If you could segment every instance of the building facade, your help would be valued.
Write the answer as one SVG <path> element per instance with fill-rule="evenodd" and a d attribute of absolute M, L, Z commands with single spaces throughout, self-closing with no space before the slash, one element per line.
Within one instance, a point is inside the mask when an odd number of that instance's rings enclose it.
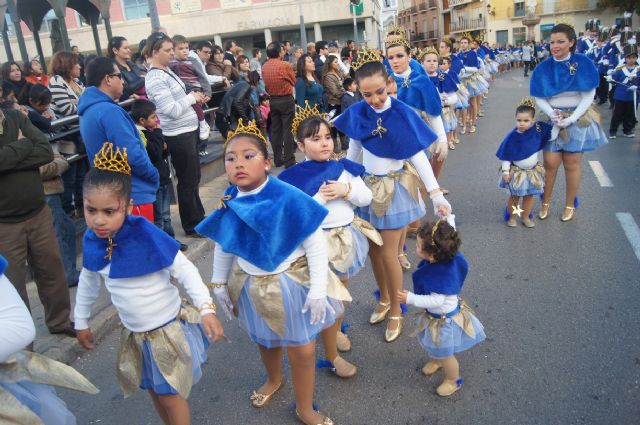
<path fill-rule="evenodd" d="M 412 46 L 419 47 L 434 46 L 443 35 L 441 17 L 441 4 L 440 0 L 405 0 L 400 2 L 398 10 L 398 25 L 406 29 L 410 39 Z"/>

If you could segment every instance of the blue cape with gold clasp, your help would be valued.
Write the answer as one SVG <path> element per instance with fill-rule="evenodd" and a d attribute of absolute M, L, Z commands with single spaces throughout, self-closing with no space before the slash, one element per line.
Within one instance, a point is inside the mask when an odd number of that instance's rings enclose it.
<path fill-rule="evenodd" d="M 340 176 L 345 170 L 356 177 L 361 176 L 365 170 L 364 166 L 344 158 L 338 161 L 334 160 L 324 161 L 320 162 L 311 160 L 304 161 L 286 169 L 278 175 L 278 179 L 296 187 L 312 197 L 318 192 L 323 183 L 330 180 L 337 181 Z"/>
<path fill-rule="evenodd" d="M 547 123 L 538 121 L 529 129 L 522 133 L 518 132 L 515 128 L 506 136 L 497 150 L 496 155 L 501 161 L 520 161 L 529 157 L 543 148 L 545 144 L 550 140 L 552 125 Z"/>
<path fill-rule="evenodd" d="M 551 56 L 536 66 L 530 80 L 530 95 L 536 97 L 541 97 L 545 98 L 553 96 L 563 92 L 571 91 L 580 92 L 589 91 L 599 86 L 599 74 L 597 69 L 591 60 L 583 54 L 571 54 L 570 58 L 565 61 L 557 61 Z"/>

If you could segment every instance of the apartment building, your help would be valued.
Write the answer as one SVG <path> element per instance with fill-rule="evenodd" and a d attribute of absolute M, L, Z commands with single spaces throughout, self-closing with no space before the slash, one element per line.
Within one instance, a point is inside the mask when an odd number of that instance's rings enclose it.
<path fill-rule="evenodd" d="M 443 35 L 442 27 L 441 4 L 441 0 L 405 0 L 399 2 L 398 19 L 398 25 L 406 29 L 410 39 L 412 46 L 419 47 L 434 46 Z"/>

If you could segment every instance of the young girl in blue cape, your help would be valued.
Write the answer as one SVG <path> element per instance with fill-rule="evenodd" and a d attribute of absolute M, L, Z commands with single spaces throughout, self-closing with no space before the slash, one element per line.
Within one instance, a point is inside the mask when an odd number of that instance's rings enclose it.
<path fill-rule="evenodd" d="M 462 127 L 459 134 L 466 134 L 468 125 L 470 126 L 469 133 L 476 133 L 476 125 L 479 109 L 479 97 L 481 94 L 482 88 L 479 83 L 478 78 L 479 64 L 476 52 L 471 49 L 471 36 L 464 34 L 459 41 L 459 45 L 460 49 L 457 55 L 461 61 L 463 66 L 463 74 L 461 78 L 461 83 L 466 87 L 469 94 L 469 100 L 470 108 L 462 110 L 461 116 L 462 120 Z"/>
<path fill-rule="evenodd" d="M 580 182 L 582 154 L 591 151 L 608 142 L 606 136 L 600 125 L 600 115 L 593 103 L 596 88 L 599 86 L 599 74 L 593 62 L 583 55 L 574 53 L 576 48 L 576 34 L 571 26 L 563 24 L 553 26 L 550 43 L 552 56 L 536 66 L 530 81 L 530 95 L 535 97 L 538 108 L 543 114 L 541 119 L 553 125 L 550 139 L 544 148 L 544 163 L 546 174 L 546 185 L 539 217 L 542 221 L 548 217 L 557 172 L 560 165 L 564 165 L 566 181 L 565 205 L 561 220 L 565 222 L 573 219 L 577 205 L 575 201 Z"/>
<path fill-rule="evenodd" d="M 435 391 L 442 397 L 451 395 L 460 389 L 463 383 L 455 354 L 467 350 L 485 339 L 484 328 L 473 312 L 459 296 L 468 272 L 468 264 L 464 256 L 458 251 L 461 241 L 454 227 L 443 219 L 436 222 L 428 222 L 421 226 L 418 232 L 416 247 L 416 253 L 422 260 L 413 274 L 413 293 L 405 290 L 398 291 L 396 297 L 399 302 L 425 309 L 423 314 L 417 321 L 418 326 L 414 334 L 431 359 L 422 368 L 423 373 L 429 376 L 435 374 L 440 368 L 444 368 L 444 379 Z"/>
<path fill-rule="evenodd" d="M 330 271 L 326 239 L 321 226 L 328 213 L 327 209 L 301 190 L 268 175 L 271 163 L 268 157 L 266 140 L 252 122 L 244 126 L 241 121 L 235 132 L 230 132 L 224 151 L 225 166 L 230 185 L 216 210 L 195 229 L 215 241 L 212 283 L 216 297 L 229 317 L 232 311 L 236 314 L 240 325 L 258 346 L 267 374 L 267 381 L 250 396 L 252 406 L 259 408 L 265 406 L 283 385 L 282 364 L 282 350 L 286 347 L 291 369 L 298 418 L 306 424 L 332 425 L 332 420 L 313 410 L 313 398 L 315 374 L 315 338 L 323 329 L 331 327 L 344 311 L 342 301 L 351 301 L 350 295 L 334 273 Z M 334 185 L 327 195 L 339 189 Z"/>
<path fill-rule="evenodd" d="M 411 107 L 387 95 L 387 72 L 377 53 L 366 49 L 352 65 L 356 69 L 355 76 L 364 100 L 352 106 L 334 121 L 334 125 L 352 139 L 346 158 L 357 161 L 361 154 L 366 173 L 364 180 L 373 193 L 373 200 L 369 206 L 357 210 L 358 215 L 372 224 L 382 234 L 383 246 L 370 245 L 370 254 L 374 273 L 380 292 L 380 301 L 370 318 L 370 324 L 381 323 L 389 315 L 385 338 L 387 342 L 395 341 L 401 333 L 403 324 L 400 305 L 393 296 L 402 286 L 402 270 L 397 258 L 399 242 L 405 227 L 410 223 L 425 216 L 425 206 L 419 191 L 420 182 L 424 185 L 434 204 L 434 212 L 440 216 L 445 216 L 451 213 L 451 207 L 443 195 L 424 151 L 436 137 L 423 120 Z"/>
<path fill-rule="evenodd" d="M 76 418 L 67 408 L 65 403 L 56 394 L 51 385 L 95 394 L 99 391 L 78 372 L 66 365 L 24 349 L 33 342 L 36 334 L 35 327 L 31 314 L 13 285 L 4 274 L 7 264 L 6 260 L 0 255 L 0 421 L 4 424 L 65 425 L 76 425 Z"/>
<path fill-rule="evenodd" d="M 353 162 L 345 158 L 338 160 L 333 158 L 333 142 L 330 125 L 320 115 L 318 110 L 311 108 L 298 108 L 292 129 L 299 148 L 305 155 L 305 161 L 283 171 L 278 178 L 300 189 L 330 211 L 321 224 L 327 240 L 330 266 L 346 286 L 350 278 L 359 272 L 365 264 L 369 249 L 368 236 L 378 245 L 382 244 L 382 239 L 378 233 L 371 225 L 355 215 L 353 209 L 368 206 L 372 199 L 372 193 L 361 178 L 365 170 L 361 164 Z M 322 335 L 326 361 L 319 364 L 326 364 L 338 377 L 349 378 L 355 375 L 358 370 L 355 366 L 338 355 L 338 351 L 345 352 L 351 350 L 351 342 L 341 330 L 343 317 L 339 317 L 333 326 L 324 330 Z"/>
<path fill-rule="evenodd" d="M 508 189 L 510 194 L 507 206 L 509 217 L 507 223 L 508 227 L 516 227 L 516 214 L 521 216 L 523 225 L 532 229 L 535 225 L 529 217 L 533 208 L 533 196 L 542 194 L 544 187 L 544 168 L 538 161 L 538 153 L 549 139 L 551 127 L 548 123 L 535 121 L 535 109 L 533 99 L 525 98 L 518 106 L 515 113 L 516 127 L 505 137 L 495 155 L 502 161 L 499 187 Z M 523 210 L 518 209 L 521 196 L 523 200 Z"/>
<path fill-rule="evenodd" d="M 441 59 L 447 58 L 449 61 L 449 66 L 441 64 L 440 68 L 443 72 L 451 74 L 451 75 L 455 82 L 457 87 L 456 95 L 458 96 L 458 102 L 455 106 L 456 127 L 453 131 L 453 137 L 454 144 L 460 143 L 458 135 L 458 124 L 461 120 L 462 109 L 470 109 L 469 94 L 466 85 L 461 82 L 461 78 L 464 74 L 464 66 L 457 54 L 452 54 L 454 40 L 450 38 L 443 38 L 439 46 L 439 51 Z"/>
<path fill-rule="evenodd" d="M 78 342 L 86 349 L 94 349 L 93 335 L 89 326 L 92 306 L 100 294 L 100 287 L 104 283 L 123 325 L 118 356 L 117 376 L 125 397 L 131 395 L 138 387 L 148 391 L 158 415 L 165 424 L 190 424 L 190 413 L 187 399 L 192 387 L 202 376 L 201 365 L 207 360 L 206 351 L 210 340 L 217 341 L 223 336 L 223 329 L 215 314 L 215 305 L 196 268 L 179 249 L 179 243 L 143 217 L 130 216 L 132 208 L 130 168 L 126 156 L 126 151 L 114 150 L 111 143 L 106 143 L 94 158 L 94 168 L 86 175 L 83 186 L 84 212 L 87 228 L 83 240 L 83 266 L 80 276 L 74 313 Z M 172 277 L 183 286 L 193 305 L 183 305 L 178 289 L 171 281 Z"/>

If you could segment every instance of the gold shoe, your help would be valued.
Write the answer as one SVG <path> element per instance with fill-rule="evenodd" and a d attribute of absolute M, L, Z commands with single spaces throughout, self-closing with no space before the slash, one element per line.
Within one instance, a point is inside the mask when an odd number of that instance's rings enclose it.
<path fill-rule="evenodd" d="M 485 116 L 484 111 L 482 111 L 482 110 L 478 112 L 478 117 L 483 117 Z"/>
<path fill-rule="evenodd" d="M 551 203 L 542 203 L 542 206 L 538 214 L 539 219 L 543 220 L 547 218 L 549 214 L 550 204 Z"/>
<path fill-rule="evenodd" d="M 394 320 L 398 320 L 398 327 L 394 330 L 390 330 L 387 323 L 387 329 L 385 330 L 385 334 L 384 338 L 386 342 L 391 343 L 398 339 L 402 332 L 403 326 L 403 316 L 390 316 L 388 321 Z"/>
<path fill-rule="evenodd" d="M 424 365 L 422 369 L 422 373 L 428 376 L 435 374 L 442 366 L 440 362 L 434 360 L 430 360 Z"/>
<path fill-rule="evenodd" d="M 507 226 L 513 228 L 517 227 L 517 223 L 515 218 L 513 217 L 511 217 L 507 222 Z"/>
<path fill-rule="evenodd" d="M 385 320 L 386 317 L 390 310 L 390 303 L 383 303 L 381 302 L 377 305 L 383 307 L 382 311 L 379 312 L 375 310 L 374 311 L 370 317 L 369 322 L 370 324 L 374 325 L 379 323 Z"/>
<path fill-rule="evenodd" d="M 408 270 L 411 269 L 411 263 L 410 263 L 406 254 L 407 253 L 403 253 L 403 254 L 398 255 L 400 265 L 404 270 Z"/>
<path fill-rule="evenodd" d="M 449 396 L 453 394 L 458 391 L 461 387 L 463 383 L 462 377 L 457 380 L 453 381 L 446 379 L 444 379 L 442 383 L 438 386 L 436 390 L 437 394 L 443 397 Z"/>
<path fill-rule="evenodd" d="M 462 135 L 466 134 L 467 130 L 466 129 L 466 125 L 467 124 L 463 125 L 460 131 L 460 134 L 464 134 Z"/>
<path fill-rule="evenodd" d="M 352 347 L 351 342 L 347 335 L 342 332 L 338 331 L 337 334 L 337 348 L 339 352 L 346 352 L 350 351 Z"/>
<path fill-rule="evenodd" d="M 461 143 L 460 142 L 460 141 L 457 137 L 455 140 L 454 138 L 454 143 L 457 144 Z"/>
<path fill-rule="evenodd" d="M 277 391 L 278 392 L 282 387 L 284 383 L 284 379 L 282 379 L 280 383 L 276 389 L 270 394 L 263 394 L 256 392 L 258 391 L 254 391 L 250 397 L 251 402 L 252 406 L 257 408 L 261 408 L 268 404 L 271 399 Z"/>
<path fill-rule="evenodd" d="M 324 417 L 323 422 L 322 422 L 316 425 L 334 425 L 334 423 L 329 417 L 325 416 Z M 301 422 L 306 425 L 308 425 L 301 417 L 296 409 L 295 411 L 297 419 Z M 316 412 L 319 413 L 320 415 L 320 412 Z"/>
<path fill-rule="evenodd" d="M 522 219 L 522 223 L 525 227 L 529 228 L 533 228 L 535 227 L 535 223 L 532 220 L 527 217 Z"/>
<path fill-rule="evenodd" d="M 576 208 L 566 206 L 561 218 L 561 222 L 566 222 L 571 221 L 574 217 Z"/>
<path fill-rule="evenodd" d="M 449 149 L 451 150 L 455 150 L 456 147 L 455 146 L 453 141 L 449 141 L 448 144 Z"/>
<path fill-rule="evenodd" d="M 475 133 L 477 130 L 476 126 L 474 125 L 472 125 L 469 131 L 471 133 Z"/>
<path fill-rule="evenodd" d="M 332 372 L 337 376 L 341 378 L 347 379 L 352 377 L 356 375 L 357 371 L 357 367 L 339 356 L 338 356 L 331 362 L 333 365 Z"/>

